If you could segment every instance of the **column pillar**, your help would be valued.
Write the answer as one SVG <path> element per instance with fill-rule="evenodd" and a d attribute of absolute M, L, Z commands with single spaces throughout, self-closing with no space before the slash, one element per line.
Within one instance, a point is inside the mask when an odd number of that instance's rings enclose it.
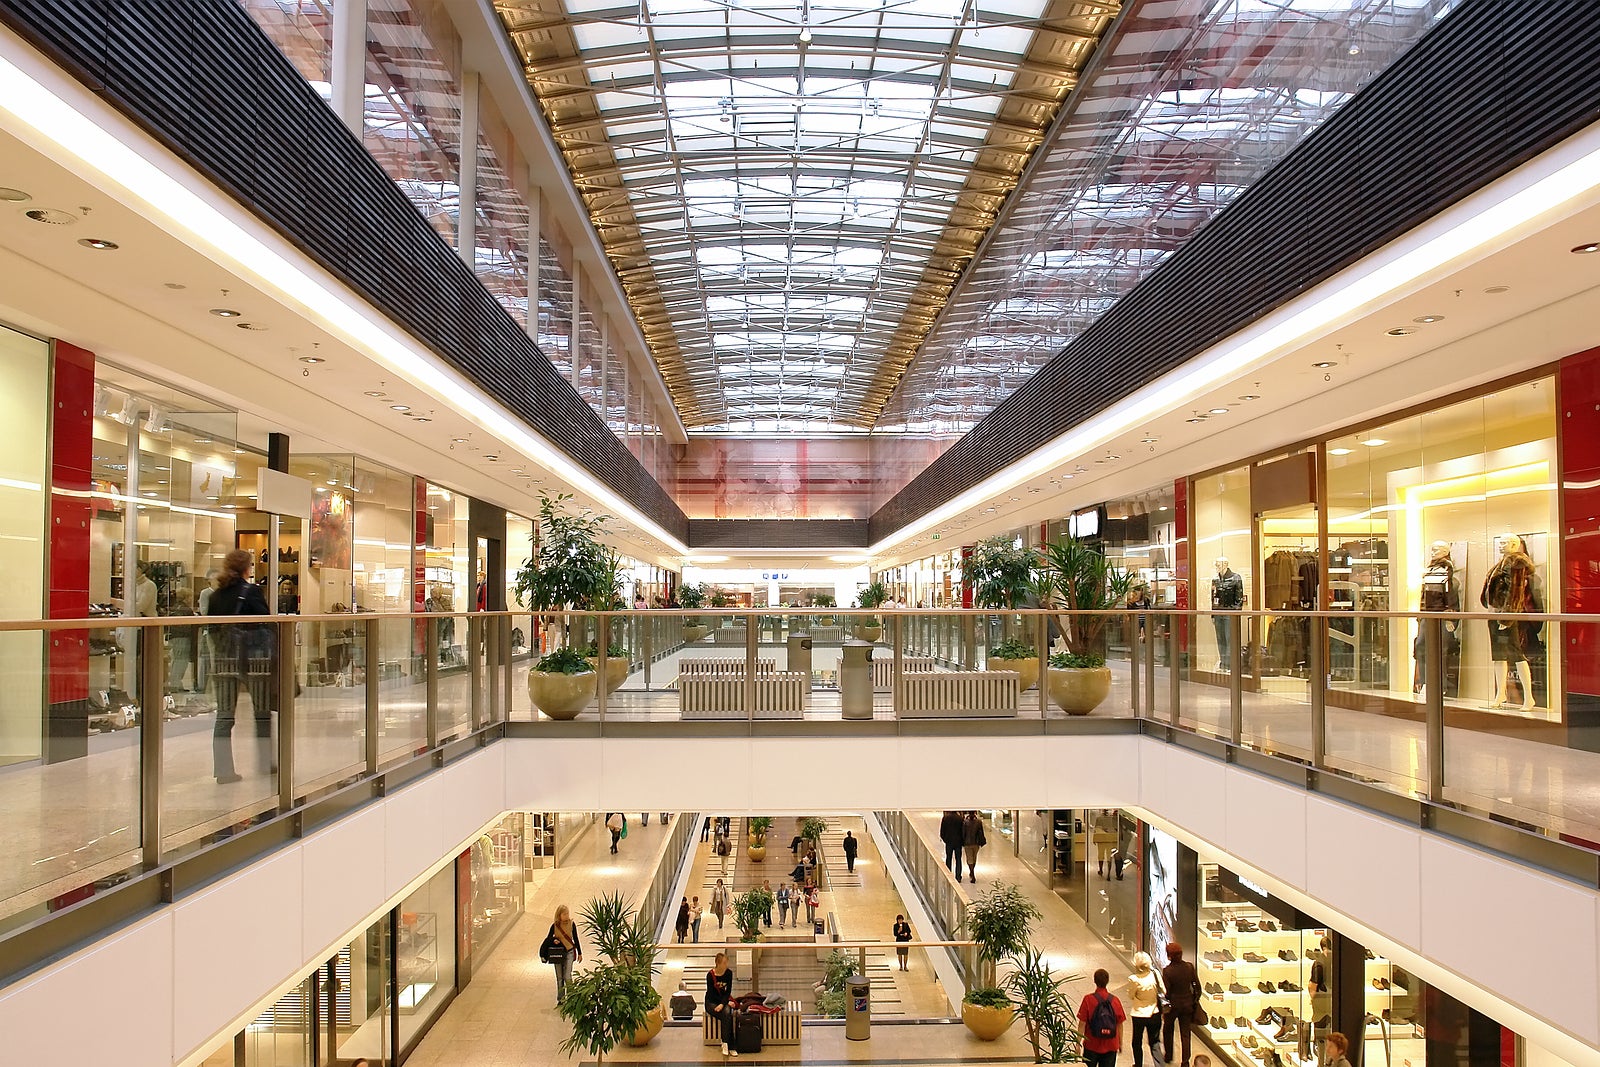
<path fill-rule="evenodd" d="M 340 0 L 333 7 L 333 25 L 331 67 L 331 105 L 337 116 L 359 139 L 362 135 L 364 126 L 365 75 L 367 0 Z"/>
<path fill-rule="evenodd" d="M 479 77 L 477 71 L 467 70 L 462 75 L 461 141 L 458 165 L 458 219 L 457 250 L 462 259 L 470 266 L 475 266 L 476 232 L 476 183 L 478 167 Z"/>

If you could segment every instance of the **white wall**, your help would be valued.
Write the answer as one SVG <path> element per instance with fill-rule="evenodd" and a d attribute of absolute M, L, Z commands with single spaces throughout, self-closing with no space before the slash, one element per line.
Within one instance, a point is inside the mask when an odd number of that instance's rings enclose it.
<path fill-rule="evenodd" d="M 1407 969 L 1512 1027 L 1547 1054 L 1578 1064 L 1600 1064 L 1600 895 L 1556 878 L 1171 746 L 1138 736 L 1008 738 L 518 739 L 497 743 L 0 992 L 0 1029 L 19 1061 L 38 1066 L 95 1062 L 174 1065 L 253 1018 L 259 1004 L 454 854 L 503 810 L 756 810 L 780 813 L 827 809 L 1128 806 L 1290 901 L 1401 961 Z M 664 770 L 681 765 L 716 767 L 717 774 L 683 777 Z M 98 1004 L 95 1026 L 82 1026 L 83 1004 Z"/>

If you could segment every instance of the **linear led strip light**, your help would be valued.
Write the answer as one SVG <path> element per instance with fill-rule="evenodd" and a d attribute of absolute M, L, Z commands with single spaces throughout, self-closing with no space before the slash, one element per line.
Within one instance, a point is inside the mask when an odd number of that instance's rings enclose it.
<path fill-rule="evenodd" d="M 450 368 L 243 211 L 111 109 L 8 32 L 0 37 L 0 125 L 58 163 L 66 160 L 97 187 L 295 312 L 311 319 L 385 369 L 416 386 L 590 497 L 596 504 L 682 554 L 687 547 Z"/>
<path fill-rule="evenodd" d="M 1255 325 L 1214 346 L 1181 367 L 1128 396 L 1054 441 L 872 546 L 872 555 L 883 555 L 904 540 L 949 521 L 1056 466 L 1089 453 L 1152 418 L 1183 407 L 1222 384 L 1306 346 L 1318 338 L 1422 287 L 1433 279 L 1487 256 L 1591 203 L 1600 184 L 1600 127 L 1599 123 L 1579 133 L 1258 321 Z"/>

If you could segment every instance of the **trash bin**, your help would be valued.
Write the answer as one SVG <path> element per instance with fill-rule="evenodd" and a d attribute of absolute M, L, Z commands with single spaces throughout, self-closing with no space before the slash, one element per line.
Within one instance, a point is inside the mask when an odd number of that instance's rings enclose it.
<path fill-rule="evenodd" d="M 874 647 L 872 643 L 851 639 L 844 644 L 839 675 L 839 682 L 842 719 L 870 719 L 872 715 L 873 684 L 872 679 L 871 654 Z"/>
<path fill-rule="evenodd" d="M 870 1036 L 870 983 L 864 976 L 858 974 L 850 976 L 846 983 L 846 1038 L 852 1040 L 868 1040 Z"/>
<path fill-rule="evenodd" d="M 791 632 L 787 640 L 787 671 L 801 673 L 806 678 L 805 691 L 807 700 L 809 700 L 812 654 L 812 641 L 809 633 L 797 633 Z"/>

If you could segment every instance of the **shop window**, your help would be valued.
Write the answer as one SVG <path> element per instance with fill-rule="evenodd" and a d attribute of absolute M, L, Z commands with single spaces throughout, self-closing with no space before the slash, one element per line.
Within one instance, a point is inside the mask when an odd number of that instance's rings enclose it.
<path fill-rule="evenodd" d="M 399 1019 L 399 1048 L 405 1049 L 412 1045 L 449 1001 L 455 986 L 456 867 L 449 863 L 400 905 L 396 917 L 395 968 L 396 1008 Z"/>
<path fill-rule="evenodd" d="M 474 587 L 468 576 L 468 497 L 429 483 L 426 490 L 426 534 L 424 568 L 425 595 L 424 610 L 432 612 L 467 612 L 474 608 Z M 438 647 L 435 652 L 442 667 L 460 667 L 465 665 L 464 646 L 466 637 L 464 621 L 447 619 L 440 622 Z"/>
<path fill-rule="evenodd" d="M 0 327 L 0 375 L 6 383 L 0 394 L 0 572 L 6 576 L 0 587 L 0 619 L 34 619 L 44 615 L 47 534 L 46 507 L 42 487 L 48 484 L 47 463 L 50 364 L 47 343 Z M 38 681 L 44 673 L 44 645 L 38 633 L 0 633 L 0 682 L 9 690 L 0 712 L 0 765 L 36 759 L 41 753 L 42 698 Z"/>
<path fill-rule="evenodd" d="M 525 861 L 524 852 L 524 817 L 520 812 L 506 816 L 477 840 L 471 850 L 472 899 L 470 913 L 473 966 L 478 968 L 524 910 Z"/>
<path fill-rule="evenodd" d="M 1189 602 L 1197 611 L 1256 607 L 1250 596 L 1253 574 L 1251 484 L 1249 467 L 1241 467 L 1195 479 L 1195 499 L 1192 509 L 1195 538 L 1194 588 L 1189 591 Z M 1232 633 L 1225 618 L 1202 620 L 1195 633 L 1193 668 L 1202 673 L 1225 674 L 1230 665 Z M 1251 669 L 1251 657 L 1243 656 L 1244 670 Z M 1247 627 L 1238 631 L 1242 641 L 1247 635 Z"/>

